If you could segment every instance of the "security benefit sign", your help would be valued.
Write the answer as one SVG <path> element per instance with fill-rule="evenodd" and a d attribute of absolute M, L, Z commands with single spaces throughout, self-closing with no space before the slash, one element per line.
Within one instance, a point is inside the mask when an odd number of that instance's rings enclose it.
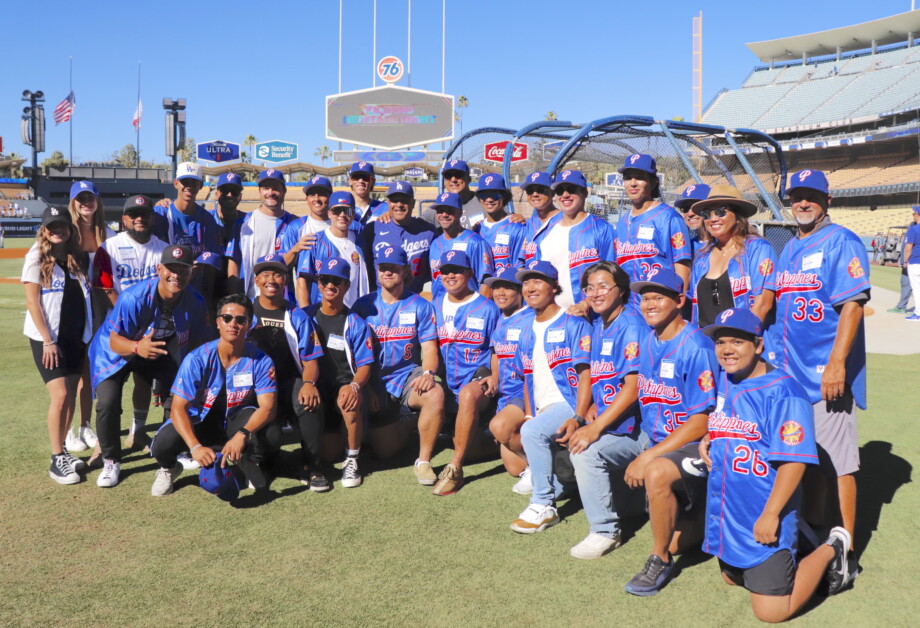
<path fill-rule="evenodd" d="M 240 159 L 240 144 L 218 140 L 197 144 L 197 156 L 199 160 L 215 162 L 224 162 L 238 160 Z"/>
<path fill-rule="evenodd" d="M 454 99 L 449 95 L 396 86 L 386 86 L 327 96 L 326 101 L 326 137 L 331 140 L 390 150 L 449 140 L 454 137 L 453 127 Z"/>
<path fill-rule="evenodd" d="M 280 140 L 273 140 L 265 142 L 257 143 L 254 149 L 255 151 L 254 160 L 262 162 L 279 163 L 298 159 L 298 144 Z"/>

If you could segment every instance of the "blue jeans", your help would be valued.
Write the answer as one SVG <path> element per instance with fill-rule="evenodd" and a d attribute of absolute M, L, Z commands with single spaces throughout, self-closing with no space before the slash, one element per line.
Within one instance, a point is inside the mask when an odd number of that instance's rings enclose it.
<path fill-rule="evenodd" d="M 626 468 L 639 454 L 649 447 L 649 438 L 646 433 L 637 427 L 638 434 L 604 434 L 584 451 L 570 456 L 576 475 L 579 492 L 591 532 L 610 538 L 619 533 L 619 517 L 616 506 L 616 501 L 623 501 L 625 495 L 615 494 L 610 471 Z"/>
<path fill-rule="evenodd" d="M 553 504 L 556 496 L 562 492 L 562 486 L 553 474 L 553 452 L 552 445 L 559 429 L 564 421 L 574 416 L 574 411 L 566 402 L 559 402 L 549 406 L 533 418 L 525 422 L 520 429 L 521 440 L 530 469 L 533 488 L 530 503 L 542 505 Z"/>

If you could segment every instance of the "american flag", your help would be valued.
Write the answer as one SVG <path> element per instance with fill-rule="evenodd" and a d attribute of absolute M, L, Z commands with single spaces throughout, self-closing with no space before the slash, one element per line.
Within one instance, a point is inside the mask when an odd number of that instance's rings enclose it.
<path fill-rule="evenodd" d="M 132 123 L 136 131 L 140 129 L 141 124 L 142 112 L 142 103 L 140 99 L 139 99 Z"/>
<path fill-rule="evenodd" d="M 54 120 L 56 125 L 69 121 L 75 108 L 75 97 L 73 92 L 71 91 L 66 98 L 59 103 L 55 108 L 54 113 Z"/>

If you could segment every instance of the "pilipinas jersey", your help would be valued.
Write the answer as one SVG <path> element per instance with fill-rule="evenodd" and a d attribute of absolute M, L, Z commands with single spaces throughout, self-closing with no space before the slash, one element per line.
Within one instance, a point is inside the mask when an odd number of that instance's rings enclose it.
<path fill-rule="evenodd" d="M 377 221 L 366 227 L 362 233 L 362 239 L 365 243 L 364 250 L 367 259 L 373 259 L 376 251 L 387 246 L 401 246 L 406 253 L 412 276 L 411 280 L 406 284 L 406 289 L 419 294 L 424 288 L 424 284 L 431 280 L 431 272 L 429 260 L 429 249 L 436 232 L 433 226 L 420 218 L 412 217 L 403 226 L 394 221 L 385 224 Z M 376 277 L 370 282 L 375 285 Z"/>
<path fill-rule="evenodd" d="M 153 234 L 147 243 L 140 243 L 135 240 L 125 231 L 115 236 L 104 241 L 101 246 L 110 258 L 113 277 L 113 287 L 116 293 L 120 293 L 130 286 L 157 276 L 157 269 L 163 249 L 168 245 Z"/>
<path fill-rule="evenodd" d="M 578 223 L 569 227 L 568 238 L 568 269 L 573 297 L 573 303 L 582 300 L 574 296 L 580 289 L 581 277 L 585 269 L 591 265 L 603 260 L 613 261 L 615 254 L 615 232 L 607 221 L 591 214 L 585 214 L 583 219 Z M 553 253 L 547 250 L 546 239 L 554 229 L 561 226 L 561 219 L 548 229 L 538 248 L 535 258 L 550 261 L 554 258 Z M 567 269 L 557 267 L 558 272 L 561 276 Z"/>
<path fill-rule="evenodd" d="M 432 240 L 430 247 L 430 262 L 432 277 L 431 282 L 433 303 L 439 303 L 446 293 L 440 278 L 440 259 L 445 252 L 452 250 L 462 251 L 466 253 L 472 266 L 473 274 L 469 282 L 469 288 L 474 292 L 479 291 L 479 284 L 487 277 L 495 274 L 494 262 L 489 246 L 480 235 L 464 228 L 455 238 L 449 239 L 443 233 Z"/>
<path fill-rule="evenodd" d="M 354 312 L 365 319 L 376 342 L 376 363 L 379 377 L 389 394 L 400 397 L 407 380 L 413 369 L 422 364 L 420 344 L 438 340 L 434 308 L 429 302 L 418 295 L 407 291 L 395 303 L 386 304 L 379 292 L 373 292 L 361 298 L 355 303 Z"/>
<path fill-rule="evenodd" d="M 614 321 L 606 325 L 600 316 L 594 318 L 591 346 L 591 383 L 592 395 L 598 417 L 611 405 L 623 386 L 625 376 L 639 372 L 639 358 L 641 342 L 647 337 L 649 328 L 641 317 L 624 308 Z M 607 431 L 616 434 L 633 434 L 638 427 L 640 420 L 640 409 L 637 401 L 622 415 L 622 419 Z"/>
<path fill-rule="evenodd" d="M 222 241 L 224 248 L 224 257 L 229 258 L 233 256 L 233 251 L 236 245 L 236 240 L 238 239 L 242 225 L 248 214 L 239 210 L 238 216 L 232 225 L 228 228 L 219 214 L 217 208 L 205 210 L 211 215 L 219 229 L 222 236 Z"/>
<path fill-rule="evenodd" d="M 188 214 L 179 211 L 171 202 L 168 207 L 154 206 L 154 234 L 168 244 L 188 246 L 192 251 L 193 257 L 197 258 L 201 253 L 207 251 L 221 254 L 225 251 L 221 244 L 222 238 L 218 227 L 212 215 L 205 210 L 198 204 L 194 204 Z"/>
<path fill-rule="evenodd" d="M 727 271 L 730 281 L 733 299 L 732 308 L 752 309 L 756 297 L 766 290 L 775 290 L 775 276 L 776 256 L 772 246 L 764 239 L 758 236 L 748 236 L 745 241 L 743 254 L 739 257 L 729 258 Z M 692 322 L 698 323 L 698 298 L 696 290 L 698 284 L 708 273 L 712 248 L 700 252 L 693 262 L 687 295 L 692 299 Z"/>
<path fill-rule="evenodd" d="M 818 464 L 812 406 L 804 389 L 786 372 L 776 369 L 761 376 L 734 383 L 724 373 L 720 379 L 718 405 L 709 416 L 710 454 L 712 464 L 707 487 L 705 538 L 702 549 L 735 567 L 745 569 L 756 566 L 778 551 L 785 549 L 795 553 L 798 530 L 798 511 L 801 495 L 798 489 L 779 513 L 778 543 L 766 545 L 754 541 L 753 526 L 761 515 L 775 484 L 778 465 L 788 462 Z"/>
<path fill-rule="evenodd" d="M 524 330 L 532 325 L 534 317 L 534 312 L 532 308 L 525 306 L 509 316 L 501 319 L 491 341 L 491 348 L 497 358 L 498 368 L 498 382 L 500 395 L 497 410 L 503 409 L 510 400 L 517 398 L 523 400 L 523 372 L 515 366 L 515 359 L 518 352 L 520 339 Z"/>
<path fill-rule="evenodd" d="M 631 282 L 643 281 L 647 279 L 650 271 L 661 268 L 674 270 L 676 263 L 691 260 L 691 251 L 689 241 L 689 232 L 683 219 L 674 208 L 663 202 L 637 216 L 628 211 L 621 215 L 616 226 L 616 262 L 629 275 Z M 631 303 L 638 310 L 639 295 L 634 293 Z"/>
<path fill-rule="evenodd" d="M 648 435 L 653 446 L 662 441 L 694 414 L 707 413 L 716 405 L 715 374 L 719 373 L 712 340 L 702 334 L 697 326 L 687 322 L 683 329 L 672 339 L 661 342 L 651 330 L 640 345 L 638 388 L 643 431 Z"/>
<path fill-rule="evenodd" d="M 541 221 L 538 213 L 535 210 L 525 224 L 525 234 L 519 257 L 519 264 L 521 267 L 536 256 L 540 243 L 552 227 L 561 220 L 563 216 L 562 212 L 557 210 L 554 214 L 549 217 L 545 222 Z"/>
<path fill-rule="evenodd" d="M 835 340 L 840 319 L 838 310 L 847 300 L 868 299 L 870 290 L 868 257 L 864 245 L 854 233 L 843 227 L 829 223 L 806 237 L 790 239 L 777 262 L 776 288 L 777 292 L 776 323 L 768 330 L 766 340 L 767 360 L 792 375 L 805 389 L 813 404 L 821 400 L 821 384 L 823 372 Z M 866 409 L 866 358 L 864 321 L 860 318 L 853 344 L 845 363 L 846 379 L 859 408 Z"/>
<path fill-rule="evenodd" d="M 543 347 L 549 369 L 555 383 L 568 404 L 572 409 L 576 408 L 577 390 L 579 378 L 576 368 L 578 364 L 591 365 L 591 326 L 582 318 L 564 313 L 546 327 L 543 342 Z M 533 357 L 536 341 L 535 333 L 532 325 L 525 328 L 521 335 L 515 367 L 524 373 L 524 384 L 533 406 L 535 397 L 534 388 L 534 362 Z"/>
<path fill-rule="evenodd" d="M 374 361 L 373 348 L 373 342 L 365 321 L 361 316 L 345 307 L 346 318 L 342 337 L 327 337 L 325 348 L 344 351 L 352 376 L 360 367 L 370 364 Z M 304 313 L 311 319 L 315 331 L 318 327 L 315 316 L 322 304 L 317 302 L 303 309 Z"/>
<path fill-rule="evenodd" d="M 489 246 L 491 251 L 496 272 L 503 267 L 510 267 L 521 268 L 520 258 L 526 232 L 525 225 L 518 223 L 512 223 L 507 216 L 496 222 L 491 222 L 487 219 L 479 223 L 473 229 L 480 234 Z"/>
<path fill-rule="evenodd" d="M 442 367 L 448 389 L 459 399 L 460 390 L 473 379 L 474 374 L 480 367 L 489 368 L 491 362 L 490 341 L 502 315 L 498 307 L 490 300 L 475 292 L 470 299 L 458 307 L 453 315 L 445 316 L 444 301 L 450 297 L 445 295 L 435 303 L 436 322 L 442 361 Z"/>
<path fill-rule="evenodd" d="M 203 345 L 188 354 L 181 364 L 173 384 L 171 393 L 189 402 L 188 413 L 192 423 L 199 423 L 205 419 L 222 390 L 226 390 L 226 414 L 222 425 L 226 427 L 226 417 L 232 416 L 239 409 L 258 405 L 257 399 L 259 395 L 277 392 L 274 367 L 269 357 L 252 343 L 247 342 L 239 360 L 225 369 L 218 353 L 218 339 Z"/>
<path fill-rule="evenodd" d="M 298 274 L 312 280 L 310 302 L 317 303 L 322 300 L 319 286 L 315 280 L 324 262 L 329 259 L 336 257 L 342 258 L 349 262 L 350 268 L 350 287 L 345 296 L 345 304 L 350 307 L 360 297 L 369 292 L 369 287 L 366 267 L 363 254 L 357 243 L 357 237 L 350 230 L 345 239 L 332 235 L 331 231 L 327 229 L 317 234 L 313 247 L 300 253 L 298 268 Z"/>

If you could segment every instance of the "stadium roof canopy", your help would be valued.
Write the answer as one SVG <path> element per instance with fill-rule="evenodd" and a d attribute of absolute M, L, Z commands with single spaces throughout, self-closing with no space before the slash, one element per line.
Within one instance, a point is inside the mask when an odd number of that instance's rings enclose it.
<path fill-rule="evenodd" d="M 876 46 L 905 42 L 911 36 L 920 38 L 920 9 L 855 25 L 803 35 L 745 44 L 762 62 L 793 60 L 831 54 L 837 54 L 838 47 L 842 53 L 870 48 L 874 42 Z"/>

